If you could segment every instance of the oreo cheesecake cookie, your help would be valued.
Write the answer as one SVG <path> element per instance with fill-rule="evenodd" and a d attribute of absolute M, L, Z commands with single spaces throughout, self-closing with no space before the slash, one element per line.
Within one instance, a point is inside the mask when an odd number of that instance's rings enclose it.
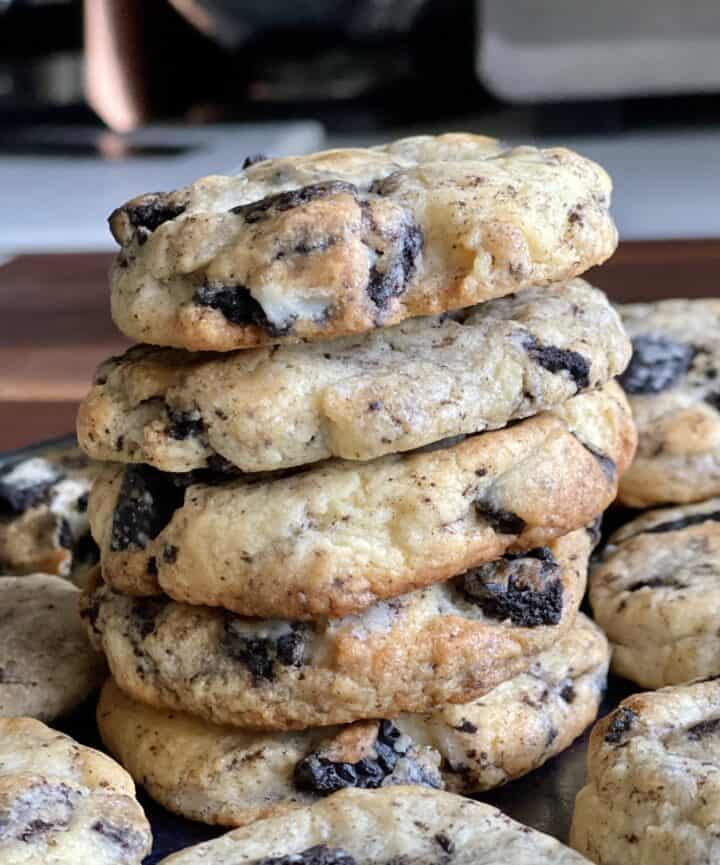
<path fill-rule="evenodd" d="M 78 438 L 83 449 L 95 459 L 147 464 L 164 471 L 183 472 L 226 462 L 246 472 L 271 471 L 335 457 L 351 460 L 367 460 L 424 446 L 449 437 L 495 429 L 558 406 L 577 394 L 603 385 L 626 368 L 631 347 L 617 315 L 602 292 L 577 279 L 547 289 L 533 288 L 455 314 L 416 319 L 363 335 L 312 344 L 273 346 L 219 355 L 137 346 L 99 366 L 94 385 L 78 411 Z"/>
<path fill-rule="evenodd" d="M 632 507 L 641 508 L 667 504 L 682 504 L 700 501 L 720 494 L 720 300 L 679 300 L 624 305 L 618 308 L 633 345 L 632 361 L 620 380 L 629 399 L 638 429 L 639 439 L 636 459 L 620 481 L 619 502 Z"/>
<path fill-rule="evenodd" d="M 97 563 L 99 553 L 90 533 L 87 511 L 90 488 L 101 467 L 75 447 L 51 447 L 42 453 L 12 462 L 0 468 L 0 574 L 20 575 L 41 572 L 70 578 L 82 584 L 89 569 Z"/>
<path fill-rule="evenodd" d="M 161 865 L 324 865 L 397 865 L 401 863 L 443 863 L 447 865 L 495 865 L 587 865 L 588 861 L 553 838 L 517 823 L 491 806 L 448 793 L 421 787 L 388 787 L 380 790 L 343 790 L 324 800 L 289 814 L 268 818 L 230 832 L 220 838 L 189 848 L 162 861 Z"/>
<path fill-rule="evenodd" d="M 141 865 L 152 844 L 150 826 L 136 797 L 132 778 L 109 757 L 85 746 L 31 718 L 0 718 L 0 861 L 5 865 L 78 865 L 85 862 L 94 865 Z"/>
<path fill-rule="evenodd" d="M 188 349 L 222 351 L 283 342 L 326 340 L 396 324 L 408 318 L 462 308 L 536 285 L 547 286 L 576 276 L 609 258 L 617 244 L 617 232 L 609 214 L 611 183 L 603 168 L 565 148 L 504 147 L 491 138 L 466 134 L 421 136 L 367 149 L 337 149 L 303 156 L 256 161 L 234 176 L 210 176 L 174 192 L 145 194 L 119 207 L 110 217 L 110 227 L 121 248 L 112 270 L 112 313 L 118 328 L 134 341 Z"/>

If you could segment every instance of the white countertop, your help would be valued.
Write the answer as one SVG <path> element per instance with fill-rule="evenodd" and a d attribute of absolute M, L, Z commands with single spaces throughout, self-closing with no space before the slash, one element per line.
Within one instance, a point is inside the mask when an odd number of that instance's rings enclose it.
<path fill-rule="evenodd" d="M 320 124 L 307 122 L 282 124 L 191 128 L 153 127 L 137 133 L 133 139 L 141 143 L 168 142 L 186 144 L 194 148 L 186 154 L 168 157 L 145 157 L 114 161 L 89 158 L 0 157 L 0 256 L 26 251 L 51 251 L 110 250 L 115 247 L 105 223 L 110 212 L 122 202 L 139 193 L 174 188 L 206 174 L 237 170 L 246 155 L 260 152 L 284 156 L 329 146 L 364 146 L 412 132 L 404 129 L 378 134 L 325 137 Z M 570 138 L 559 141 L 535 138 L 518 125 L 497 122 L 495 129 L 491 123 L 481 129 L 513 143 L 530 142 L 546 145 L 563 143 L 601 162 L 612 175 L 615 186 L 613 212 L 623 239 L 664 239 L 720 236 L 720 129 L 626 134 Z"/>
<path fill-rule="evenodd" d="M 324 137 L 322 126 L 311 121 L 285 124 L 191 127 L 150 127 L 133 134 L 128 140 L 142 145 L 171 143 L 188 147 L 187 153 L 172 156 L 152 157 L 145 156 L 114 160 L 89 157 L 0 156 L 0 255 L 34 251 L 90 251 L 115 249 L 115 244 L 107 227 L 107 218 L 113 209 L 128 199 L 144 192 L 177 188 L 207 174 L 231 172 L 238 169 L 246 156 L 259 153 L 286 155 L 310 151 L 321 147 Z M 98 135 L 97 130 L 76 129 L 73 134 L 80 140 Z"/>

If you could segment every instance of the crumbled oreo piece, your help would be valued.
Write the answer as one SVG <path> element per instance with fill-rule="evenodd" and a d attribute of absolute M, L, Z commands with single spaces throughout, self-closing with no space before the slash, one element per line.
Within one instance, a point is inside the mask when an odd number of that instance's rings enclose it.
<path fill-rule="evenodd" d="M 98 833 L 111 844 L 128 853 L 137 853 L 145 849 L 146 840 L 142 833 L 130 827 L 121 826 L 117 825 L 106 819 L 102 818 L 91 825 L 91 830 Z"/>
<path fill-rule="evenodd" d="M 382 310 L 392 298 L 402 294 L 415 271 L 417 258 L 423 247 L 424 241 L 422 230 L 409 213 L 400 238 L 392 238 L 390 249 L 371 266 L 368 278 L 367 293 L 375 305 Z"/>
<path fill-rule="evenodd" d="M 271 336 L 283 336 L 291 333 L 294 322 L 292 320 L 281 326 L 277 326 L 268 319 L 263 308 L 246 287 L 242 286 L 228 286 L 217 283 L 206 283 L 195 291 L 192 299 L 195 304 L 217 310 L 232 324 L 241 325 L 253 325 L 261 328 Z"/>
<path fill-rule="evenodd" d="M 171 564 L 176 563 L 178 554 L 178 550 L 177 546 L 171 545 L 165 545 L 162 554 L 164 563 Z"/>
<path fill-rule="evenodd" d="M 526 525 L 525 521 L 516 514 L 501 508 L 499 508 L 481 499 L 477 499 L 474 504 L 475 509 L 479 517 L 488 523 L 494 531 L 500 534 L 517 535 L 521 534 Z"/>
<path fill-rule="evenodd" d="M 65 475 L 54 465 L 42 457 L 34 457 L 11 465 L 0 470 L 0 511 L 18 514 L 48 500 L 52 487 L 62 480 Z"/>
<path fill-rule="evenodd" d="M 628 585 L 626 589 L 627 592 L 635 592 L 645 588 L 672 588 L 676 589 L 684 587 L 684 584 L 672 577 L 666 575 L 664 576 L 659 576 L 645 580 L 636 581 Z"/>
<path fill-rule="evenodd" d="M 162 224 L 175 218 L 183 213 L 186 209 L 186 205 L 169 203 L 169 194 L 157 192 L 144 195 L 131 205 L 126 205 L 112 213 L 109 220 L 111 225 L 120 213 L 126 214 L 128 220 L 134 229 L 143 229 L 150 233 Z"/>
<path fill-rule="evenodd" d="M 63 783 L 53 783 L 47 781 L 38 783 L 29 788 L 17 799 L 11 810 L 0 814 L 0 841 L 15 838 L 27 843 L 40 835 L 63 829 L 70 823 L 75 809 L 75 803 L 79 794 Z"/>
<path fill-rule="evenodd" d="M 324 795 L 349 787 L 372 789 L 380 787 L 385 779 L 394 771 L 400 759 L 406 756 L 411 744 L 409 738 L 404 736 L 392 722 L 384 720 L 380 722 L 377 738 L 373 746 L 374 755 L 365 757 L 356 763 L 333 762 L 317 753 L 313 753 L 299 761 L 294 770 L 294 783 L 299 789 L 307 790 Z"/>
<path fill-rule="evenodd" d="M 80 615 L 82 619 L 86 621 L 97 635 L 100 635 L 100 629 L 96 626 L 100 615 L 100 590 L 97 589 L 83 598 L 80 605 Z"/>
<path fill-rule="evenodd" d="M 122 551 L 131 547 L 143 549 L 150 540 L 155 538 L 169 522 L 174 512 L 183 504 L 185 492 L 181 482 L 177 481 L 178 476 L 163 473 L 149 466 L 131 464 L 126 466 L 122 483 L 113 515 L 110 549 L 114 551 Z"/>
<path fill-rule="evenodd" d="M 271 195 L 257 201 L 231 208 L 231 212 L 240 216 L 248 223 L 255 223 L 272 213 L 283 212 L 316 200 L 344 193 L 357 198 L 358 194 L 358 188 L 352 184 L 340 181 L 327 181 Z"/>
<path fill-rule="evenodd" d="M 571 705 L 577 696 L 576 691 L 572 682 L 568 682 L 563 685 L 560 691 L 560 696 L 563 701 Z"/>
<path fill-rule="evenodd" d="M 258 163 L 265 161 L 269 158 L 266 154 L 259 153 L 247 155 L 243 161 L 242 166 L 242 171 Z"/>
<path fill-rule="evenodd" d="M 687 732 L 687 737 L 692 741 L 698 741 L 708 736 L 714 735 L 720 731 L 720 719 L 714 719 L 701 722 L 689 728 Z"/>
<path fill-rule="evenodd" d="M 455 851 L 455 844 L 446 833 L 440 832 L 435 835 L 434 839 L 446 854 L 453 854 Z"/>
<path fill-rule="evenodd" d="M 609 457 L 593 446 L 588 444 L 575 435 L 575 437 L 582 445 L 597 461 L 603 473 L 609 482 L 614 483 L 617 475 L 617 468 L 615 462 Z"/>
<path fill-rule="evenodd" d="M 356 859 L 340 848 L 332 848 L 325 845 L 317 845 L 298 853 L 266 858 L 256 861 L 253 865 L 356 865 Z"/>
<path fill-rule="evenodd" d="M 530 357 L 542 367 L 552 373 L 566 372 L 575 384 L 578 390 L 586 389 L 589 385 L 590 362 L 581 353 L 568 349 L 562 349 L 555 346 L 543 346 L 531 334 L 525 334 L 524 347 Z"/>
<path fill-rule="evenodd" d="M 167 412 L 170 422 L 167 428 L 167 432 L 170 437 L 176 440 L 184 440 L 190 437 L 195 437 L 201 435 L 205 430 L 205 425 L 201 414 L 199 410 L 195 409 L 188 411 L 184 411 L 177 409 L 172 409 L 168 407 Z"/>
<path fill-rule="evenodd" d="M 383 178 L 372 181 L 368 188 L 368 193 L 382 197 L 393 194 L 397 189 L 402 177 L 402 172 L 396 171 Z"/>
<path fill-rule="evenodd" d="M 254 684 L 275 679 L 277 665 L 285 667 L 301 667 L 305 661 L 311 630 L 310 626 L 302 623 L 291 623 L 289 630 L 274 636 L 260 636 L 245 629 L 245 621 L 240 617 L 226 612 L 223 631 L 223 649 L 229 656 L 243 664 L 252 675 Z"/>
<path fill-rule="evenodd" d="M 141 640 L 143 640 L 155 632 L 157 625 L 157 618 L 166 608 L 171 601 L 165 597 L 152 597 L 148 598 L 134 598 L 130 619 L 136 632 Z"/>
<path fill-rule="evenodd" d="M 74 540 L 70 524 L 67 519 L 61 518 L 60 520 L 58 534 L 58 543 L 63 549 L 72 550 L 74 545 Z"/>
<path fill-rule="evenodd" d="M 629 366 L 619 378 L 619 383 L 628 394 L 638 394 L 659 393 L 669 388 L 688 371 L 695 355 L 694 347 L 686 343 L 677 342 L 663 335 L 650 333 L 637 336 L 632 340 L 633 352 Z"/>
<path fill-rule="evenodd" d="M 716 391 L 712 391 L 705 395 L 704 400 L 705 402 L 717 411 L 720 411 L 720 392 Z"/>
<path fill-rule="evenodd" d="M 542 547 L 518 554 L 507 554 L 501 558 L 468 571 L 456 578 L 456 586 L 468 601 L 480 606 L 485 614 L 499 620 L 509 619 L 513 624 L 525 627 L 532 627 L 540 625 L 555 625 L 561 620 L 563 605 L 563 589 L 560 566 L 548 548 Z"/>
<path fill-rule="evenodd" d="M 606 732 L 605 741 L 610 744 L 619 744 L 622 740 L 625 733 L 631 728 L 638 716 L 635 711 L 627 707 L 623 707 L 616 712 L 614 717 Z"/>
<path fill-rule="evenodd" d="M 643 530 L 637 534 L 649 534 L 662 533 L 679 530 L 696 525 L 700 525 L 706 522 L 720 522 L 720 511 L 710 511 L 702 513 L 692 514 L 673 520 L 669 520 Z"/>

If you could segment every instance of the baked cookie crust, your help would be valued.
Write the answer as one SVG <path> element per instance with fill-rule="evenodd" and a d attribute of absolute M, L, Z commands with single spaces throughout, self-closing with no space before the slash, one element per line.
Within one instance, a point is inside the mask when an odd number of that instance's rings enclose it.
<path fill-rule="evenodd" d="M 175 192 L 145 194 L 121 206 L 110 217 L 111 230 L 121 247 L 112 271 L 112 314 L 119 329 L 138 342 L 197 350 L 223 351 L 279 342 L 324 340 L 395 324 L 407 318 L 458 309 L 536 285 L 547 285 L 577 276 L 608 258 L 617 246 L 617 232 L 609 214 L 611 183 L 604 169 L 567 149 L 505 148 L 492 138 L 463 134 L 404 139 L 382 147 L 325 151 L 306 156 L 260 160 L 234 176 L 210 176 Z"/>

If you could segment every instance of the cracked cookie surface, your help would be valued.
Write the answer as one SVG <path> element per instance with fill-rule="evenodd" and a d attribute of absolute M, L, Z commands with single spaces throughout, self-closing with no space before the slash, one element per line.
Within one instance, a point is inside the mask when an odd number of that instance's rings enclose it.
<path fill-rule="evenodd" d="M 221 726 L 182 713 L 150 707 L 126 696 L 111 679 L 105 685 L 98 708 L 98 724 L 105 745 L 160 804 L 188 818 L 235 827 L 298 808 L 346 787 L 375 788 L 401 784 L 417 784 L 467 793 L 489 789 L 531 771 L 568 746 L 595 718 L 605 684 L 609 651 L 603 633 L 587 618 L 579 614 L 574 627 L 552 647 L 535 658 L 527 672 L 505 682 L 474 702 L 445 706 L 428 715 L 403 715 L 379 722 L 374 720 L 294 732 L 262 733 Z"/>
<path fill-rule="evenodd" d="M 685 299 L 626 305 L 617 307 L 634 346 L 633 358 L 620 380 L 629 398 L 639 434 L 637 457 L 621 481 L 618 499 L 627 506 L 642 508 L 664 504 L 696 502 L 720 494 L 720 300 L 689 300 Z"/>
<path fill-rule="evenodd" d="M 90 488 L 101 467 L 75 447 L 52 447 L 28 458 L 17 460 L 0 468 L 0 577 L 5 573 L 16 575 L 40 572 L 67 577 L 81 585 L 90 569 L 97 561 L 98 552 L 90 534 L 87 509 Z"/>
<path fill-rule="evenodd" d="M 99 366 L 93 388 L 80 407 L 77 432 L 83 450 L 96 459 L 150 464 L 164 471 L 181 472 L 208 466 L 220 457 L 245 471 L 268 471 L 334 457 L 365 460 L 426 445 L 444 438 L 494 429 L 554 407 L 582 391 L 599 387 L 626 369 L 631 349 L 618 317 L 603 294 L 579 279 L 545 289 L 534 288 L 463 311 L 462 315 L 414 319 L 394 327 L 329 342 L 259 348 L 219 356 L 140 346 Z"/>
<path fill-rule="evenodd" d="M 615 672 L 645 687 L 654 688 L 680 683 L 694 678 L 720 674 L 720 647 L 718 643 L 717 609 L 720 604 L 720 497 L 696 504 L 652 510 L 643 514 L 613 534 L 590 578 L 590 598 L 595 617 L 614 645 L 612 666 Z"/>
<path fill-rule="evenodd" d="M 91 646 L 79 614 L 80 590 L 65 580 L 51 575 L 38 574 L 0 579 L 0 716 L 29 716 L 45 720 L 52 720 L 71 711 L 100 686 L 106 674 L 105 660 Z"/>
<path fill-rule="evenodd" d="M 548 647 L 572 626 L 584 590 L 588 558 L 595 538 L 584 528 L 551 542 L 547 548 L 514 554 L 443 583 L 371 606 L 364 613 L 313 622 L 247 619 L 216 608 L 186 605 L 161 598 L 131 598 L 101 584 L 83 597 L 83 613 L 92 639 L 105 653 L 115 680 L 126 693 L 147 704 L 190 712 L 216 723 L 261 729 L 298 729 L 365 718 L 391 717 L 402 711 L 425 711 L 448 702 L 465 702 L 528 668 L 536 654 Z"/>
<path fill-rule="evenodd" d="M 129 594 L 167 594 L 179 601 L 223 607 L 249 617 L 305 619 L 343 615 L 366 608 L 374 602 L 438 582 L 507 552 L 543 546 L 552 538 L 587 524 L 614 499 L 619 475 L 632 458 L 635 432 L 626 402 L 618 386 L 611 382 L 604 389 L 575 397 L 554 412 L 541 414 L 505 429 L 470 437 L 456 445 L 362 463 L 335 460 L 280 478 L 226 480 L 222 474 L 169 475 L 145 466 L 108 466 L 92 489 L 89 512 L 93 534 L 101 549 L 104 580 Z"/>
<path fill-rule="evenodd" d="M 632 696 L 594 726 L 589 745 L 587 783 L 577 796 L 571 832 L 571 844 L 598 865 L 644 865 L 693 865 L 716 862 L 720 854 L 717 826 L 720 821 L 720 680 L 713 678 Z"/>
<path fill-rule="evenodd" d="M 150 850 L 152 839 L 149 825 L 136 798 L 132 778 L 109 757 L 77 743 L 69 737 L 29 718 L 0 718 L 0 858 L 4 865 L 77 865 L 82 862 L 97 865 L 139 865 Z"/>
<path fill-rule="evenodd" d="M 395 324 L 406 318 L 457 309 L 527 288 L 572 278 L 609 257 L 617 245 L 617 232 L 609 214 L 611 183 L 603 168 L 567 149 L 504 148 L 496 141 L 479 135 L 453 134 L 410 138 L 381 147 L 327 151 L 306 156 L 260 160 L 235 176 L 210 176 L 175 192 L 143 195 L 118 208 L 110 217 L 111 230 L 121 247 L 112 272 L 112 309 L 115 322 L 127 336 L 139 342 L 198 350 L 228 350 L 285 341 L 317 341 Z"/>

